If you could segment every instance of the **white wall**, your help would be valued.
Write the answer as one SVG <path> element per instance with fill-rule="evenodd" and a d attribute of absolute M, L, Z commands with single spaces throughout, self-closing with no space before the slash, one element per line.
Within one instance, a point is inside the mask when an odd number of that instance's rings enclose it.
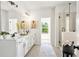
<path fill-rule="evenodd" d="M 1 31 L 7 31 L 8 33 L 9 28 L 9 24 L 8 15 L 8 11 L 4 10 L 1 9 Z"/>
<path fill-rule="evenodd" d="M 55 46 L 58 46 L 59 42 L 59 19 L 58 19 L 60 12 L 62 15 L 63 11 L 62 13 L 63 9 L 63 5 L 58 5 L 60 6 L 56 6 L 55 9 Z"/>
<path fill-rule="evenodd" d="M 1 9 L 1 20 L 0 18 L 1 24 L 1 31 L 5 31 L 9 32 L 9 19 L 14 19 L 21 20 L 22 18 L 22 20 L 26 17 L 24 15 L 20 13 L 15 10 L 7 10 Z"/>
<path fill-rule="evenodd" d="M 56 6 L 55 11 L 55 31 L 56 29 L 55 33 L 55 37 L 56 39 L 55 44 L 56 42 L 55 46 L 59 46 L 59 37 L 60 39 L 59 34 L 60 36 L 59 31 L 59 16 L 60 14 L 62 21 L 63 19 L 64 24 L 63 25 L 65 28 L 65 14 L 68 13 L 68 9 L 69 11 L 68 7 L 68 3 L 64 4 L 63 4 Z M 71 13 L 70 26 L 70 31 L 72 31 L 76 28 L 75 27 L 76 22 L 75 24 L 76 18 L 76 3 L 74 2 L 72 2 L 71 7 Z"/>
<path fill-rule="evenodd" d="M 51 43 L 54 47 L 55 45 L 55 39 L 56 41 L 55 36 L 55 8 L 52 8 L 51 11 Z"/>
<path fill-rule="evenodd" d="M 77 37 L 78 33 L 76 32 L 62 32 L 62 44 L 65 44 L 67 43 L 67 41 L 71 43 L 73 40 L 76 45 L 77 43 Z M 72 37 L 72 38 L 71 39 L 71 37 Z M 62 45 L 62 46 L 63 46 L 64 45 Z"/>
<path fill-rule="evenodd" d="M 9 10 L 8 15 L 9 15 L 9 19 L 21 19 L 21 14 L 20 14 L 15 10 Z"/>
<path fill-rule="evenodd" d="M 76 22 L 76 31 L 79 32 L 79 0 L 77 3 L 77 7 L 76 5 L 77 9 L 76 12 L 77 10 Z"/>
<path fill-rule="evenodd" d="M 9 31 L 11 34 L 15 32 L 17 32 L 16 24 L 17 20 L 21 20 L 22 16 L 22 15 L 15 10 L 11 10 L 9 11 L 8 12 L 8 19 L 10 23 L 9 24 Z M 22 18 L 22 20 L 23 20 L 23 19 Z M 13 31 L 13 29 L 14 29 L 14 30 Z"/>
<path fill-rule="evenodd" d="M 51 39 L 52 46 L 53 45 L 55 45 L 55 18 L 54 20 L 55 14 L 55 8 L 44 8 L 40 9 L 32 11 L 33 15 L 35 15 L 36 19 L 39 21 L 38 25 L 39 23 L 38 30 L 38 36 L 36 37 L 38 37 L 36 41 L 36 44 L 40 45 L 41 43 L 41 18 L 46 18 L 51 17 L 51 30 L 50 28 L 51 32 L 50 31 L 51 35 L 50 33 Z"/>
<path fill-rule="evenodd" d="M 1 0 L 0 2 L 0 32 L 1 30 Z"/>
<path fill-rule="evenodd" d="M 21 19 L 21 15 L 14 10 L 9 11 L 1 9 L 1 31 L 8 31 L 9 33 L 9 19 Z"/>
<path fill-rule="evenodd" d="M 73 32 L 71 31 L 76 30 L 76 10 L 75 12 L 71 12 L 71 16 L 70 19 L 71 17 L 70 22 L 70 31 Z"/>

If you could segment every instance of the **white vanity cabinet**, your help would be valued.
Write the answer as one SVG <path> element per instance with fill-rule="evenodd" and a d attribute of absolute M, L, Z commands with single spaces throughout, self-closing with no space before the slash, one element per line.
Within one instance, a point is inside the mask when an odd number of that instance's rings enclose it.
<path fill-rule="evenodd" d="M 24 49 L 23 44 L 25 43 L 18 43 L 15 45 L 17 45 L 16 49 L 17 47 L 16 53 L 17 51 L 16 57 L 22 57 L 26 54 L 24 54 Z"/>
<path fill-rule="evenodd" d="M 22 40 L 17 42 L 17 57 L 24 57 L 28 52 L 34 44 L 33 39 L 34 41 L 33 37 L 25 36 L 24 36 L 19 39 L 23 39 Z"/>
<path fill-rule="evenodd" d="M 33 34 L 29 35 L 26 39 L 25 37 L 25 45 L 24 43 L 25 49 L 25 54 L 27 54 L 34 44 L 34 40 L 35 42 Z"/>
<path fill-rule="evenodd" d="M 24 57 L 32 47 L 34 44 L 34 42 L 33 35 L 28 35 L 30 36 L 21 36 L 20 38 L 16 38 L 14 41 L 14 39 L 12 40 L 10 39 L 11 40 L 1 39 L 0 42 L 0 57 Z"/>
<path fill-rule="evenodd" d="M 0 57 L 15 57 L 16 55 L 16 48 L 17 50 L 16 45 L 16 41 L 14 40 L 12 40 L 0 39 Z"/>

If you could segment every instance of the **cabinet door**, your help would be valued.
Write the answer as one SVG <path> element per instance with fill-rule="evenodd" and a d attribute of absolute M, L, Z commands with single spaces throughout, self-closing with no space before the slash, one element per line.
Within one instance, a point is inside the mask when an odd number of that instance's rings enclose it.
<path fill-rule="evenodd" d="M 23 43 L 17 43 L 17 57 L 24 57 L 25 54 L 24 53 L 25 51 L 24 50 Z"/>

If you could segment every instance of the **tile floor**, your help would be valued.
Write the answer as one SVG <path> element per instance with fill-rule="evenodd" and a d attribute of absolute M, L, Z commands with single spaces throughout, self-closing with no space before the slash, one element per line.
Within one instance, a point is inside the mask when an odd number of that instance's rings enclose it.
<path fill-rule="evenodd" d="M 42 46 L 34 46 L 31 50 L 25 57 L 56 57 L 56 56 L 55 52 L 53 48 L 49 43 L 47 44 L 48 43 L 44 43 L 42 44 L 40 45 Z"/>
<path fill-rule="evenodd" d="M 63 53 L 62 55 L 62 50 L 60 46 L 60 48 L 58 47 L 53 47 L 57 57 L 62 57 Z"/>
<path fill-rule="evenodd" d="M 62 52 L 61 48 L 57 47 L 51 47 L 53 46 L 49 43 L 43 43 L 39 46 L 40 45 L 35 45 L 28 53 L 25 57 L 62 57 Z M 72 56 L 75 57 L 79 57 L 79 51 L 78 49 L 76 55 Z"/>

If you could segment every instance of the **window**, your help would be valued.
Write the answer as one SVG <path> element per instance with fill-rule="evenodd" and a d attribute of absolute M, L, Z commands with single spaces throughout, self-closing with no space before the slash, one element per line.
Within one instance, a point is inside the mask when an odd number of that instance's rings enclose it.
<path fill-rule="evenodd" d="M 42 33 L 48 33 L 48 24 L 49 23 L 46 22 L 42 23 Z"/>

